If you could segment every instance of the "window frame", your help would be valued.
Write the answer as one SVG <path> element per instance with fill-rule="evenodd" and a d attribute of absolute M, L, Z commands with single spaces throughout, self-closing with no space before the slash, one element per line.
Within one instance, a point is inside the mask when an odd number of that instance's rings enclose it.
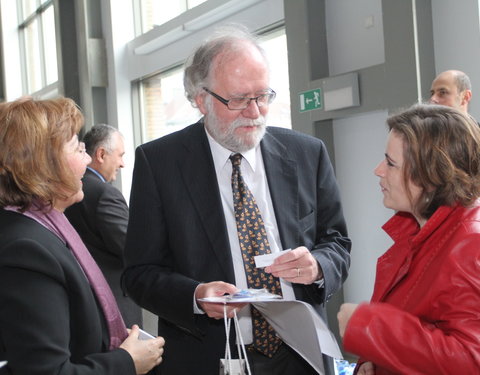
<path fill-rule="evenodd" d="M 122 173 L 121 186 L 128 202 L 134 162 L 135 148 L 143 143 L 140 131 L 138 91 L 138 80 L 158 72 L 165 71 L 184 62 L 194 49 L 211 34 L 215 27 L 222 23 L 230 23 L 235 22 L 242 23 L 251 30 L 258 31 L 285 21 L 284 0 L 259 0 L 247 7 L 222 19 L 212 19 L 209 11 L 219 5 L 238 3 L 243 3 L 249 0 L 209 0 L 190 10 L 179 16 L 175 24 L 171 21 L 144 34 L 136 37 L 134 27 L 134 18 L 132 14 L 132 0 L 115 0 L 115 7 L 112 0 L 106 0 L 102 5 L 102 10 L 111 15 L 112 31 L 108 33 L 106 43 L 112 46 L 108 53 L 109 61 L 116 68 L 109 75 L 109 84 L 107 88 L 109 121 L 117 125 L 126 138 L 131 140 L 126 146 L 125 167 Z M 188 13 L 188 20 L 195 18 L 210 23 L 179 39 L 173 44 L 166 44 L 147 53 L 143 54 L 136 53 L 135 49 L 143 44 L 151 42 L 153 37 L 171 32 L 177 27 L 182 27 L 187 20 L 185 13 Z M 205 17 L 205 11 L 210 14 Z M 117 34 L 117 27 L 121 32 Z"/>
<path fill-rule="evenodd" d="M 24 17 L 23 0 L 17 0 L 16 4 L 17 8 L 17 20 L 18 40 L 20 51 L 20 65 L 22 81 L 22 90 L 23 94 L 34 95 L 38 97 L 46 98 L 55 96 L 58 92 L 59 79 L 58 56 L 58 50 L 56 54 L 57 76 L 57 80 L 51 83 L 47 83 L 48 80 L 45 42 L 45 36 L 44 17 L 47 11 L 51 9 L 53 13 L 53 18 L 55 23 L 55 0 L 37 0 L 37 5 L 34 12 Z M 38 49 L 40 66 L 39 70 L 40 74 L 40 78 L 39 87 L 32 87 L 32 81 L 30 75 L 26 38 L 27 28 L 35 22 L 37 22 L 37 28 L 35 37 Z"/>

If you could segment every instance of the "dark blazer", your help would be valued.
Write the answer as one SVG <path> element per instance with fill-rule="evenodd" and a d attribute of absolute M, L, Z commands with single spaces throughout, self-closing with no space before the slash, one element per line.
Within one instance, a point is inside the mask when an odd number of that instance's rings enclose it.
<path fill-rule="evenodd" d="M 198 283 L 220 280 L 235 284 L 233 266 L 223 210 L 210 149 L 202 121 L 180 131 L 143 145 L 137 148 L 131 195 L 129 223 L 126 246 L 126 269 L 123 276 L 124 285 L 132 297 L 141 305 L 159 316 L 159 334 L 165 337 L 167 343 L 161 370 L 162 375 L 175 374 L 218 374 L 219 359 L 224 356 L 225 346 L 224 322 L 193 313 L 193 295 Z M 350 245 L 342 212 L 338 188 L 325 146 L 320 140 L 291 130 L 270 127 L 260 144 L 283 248 L 293 248 L 303 245 L 310 249 L 322 268 L 325 280 L 325 289 L 313 284 L 308 286 L 293 284 L 296 298 L 307 302 L 320 312 L 324 303 L 340 288 L 348 273 Z"/>
<path fill-rule="evenodd" d="M 142 326 L 142 309 L 123 293 L 120 284 L 120 280 L 124 266 L 123 255 L 129 214 L 128 207 L 121 192 L 111 184 L 103 182 L 95 173 L 87 169 L 83 179 L 84 200 L 66 209 L 65 214 L 80 236 L 102 271 L 113 292 L 127 327 L 137 324 Z"/>
<path fill-rule="evenodd" d="M 0 209 L 0 360 L 8 360 L 7 368 L 0 370 L 0 374 L 59 375 L 118 374 L 132 375 L 136 374 L 132 357 L 123 348 L 108 352 L 109 338 L 103 314 L 84 274 L 71 252 L 59 238 L 34 220 L 17 213 Z"/>

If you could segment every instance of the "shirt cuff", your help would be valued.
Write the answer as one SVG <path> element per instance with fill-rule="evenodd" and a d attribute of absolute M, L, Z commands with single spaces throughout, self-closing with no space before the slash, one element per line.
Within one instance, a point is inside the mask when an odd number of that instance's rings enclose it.
<path fill-rule="evenodd" d="M 319 280 L 314 282 L 314 284 L 316 284 L 318 288 L 324 288 L 324 278 L 323 278 Z"/>
<path fill-rule="evenodd" d="M 194 314 L 205 314 L 205 313 L 198 305 L 196 301 L 196 289 L 193 296 L 193 310 Z M 199 285 L 201 285 L 200 283 Z M 198 286 L 197 287 L 198 289 Z"/>

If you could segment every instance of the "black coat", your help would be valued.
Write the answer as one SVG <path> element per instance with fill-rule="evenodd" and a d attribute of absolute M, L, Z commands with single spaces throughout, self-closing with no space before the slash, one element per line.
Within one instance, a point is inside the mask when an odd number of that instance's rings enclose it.
<path fill-rule="evenodd" d="M 56 375 L 74 374 L 79 375 L 135 375 L 134 361 L 127 352 L 120 348 L 108 353 L 109 337 L 101 307 L 97 305 L 95 297 L 83 272 L 70 250 L 59 238 L 36 221 L 21 214 L 0 209 L 0 360 L 8 360 L 7 368 L 0 370 L 1 374 Z"/>

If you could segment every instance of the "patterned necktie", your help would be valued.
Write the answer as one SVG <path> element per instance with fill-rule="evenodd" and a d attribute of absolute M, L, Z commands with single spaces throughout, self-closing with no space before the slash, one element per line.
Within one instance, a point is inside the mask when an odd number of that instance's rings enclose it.
<path fill-rule="evenodd" d="M 265 229 L 263 220 L 254 198 L 244 181 L 240 169 L 242 155 L 237 153 L 231 156 L 232 166 L 232 179 L 231 177 L 234 207 L 238 236 L 247 279 L 248 288 L 260 289 L 265 288 L 270 292 L 278 295 L 282 295 L 279 279 L 270 274 L 264 272 L 263 268 L 255 268 L 254 256 L 270 253 L 270 248 Z M 257 309 L 251 306 L 252 313 L 253 333 L 253 345 L 256 350 L 269 357 L 273 356 L 281 344 L 281 340 L 276 334 L 274 330 Z"/>

